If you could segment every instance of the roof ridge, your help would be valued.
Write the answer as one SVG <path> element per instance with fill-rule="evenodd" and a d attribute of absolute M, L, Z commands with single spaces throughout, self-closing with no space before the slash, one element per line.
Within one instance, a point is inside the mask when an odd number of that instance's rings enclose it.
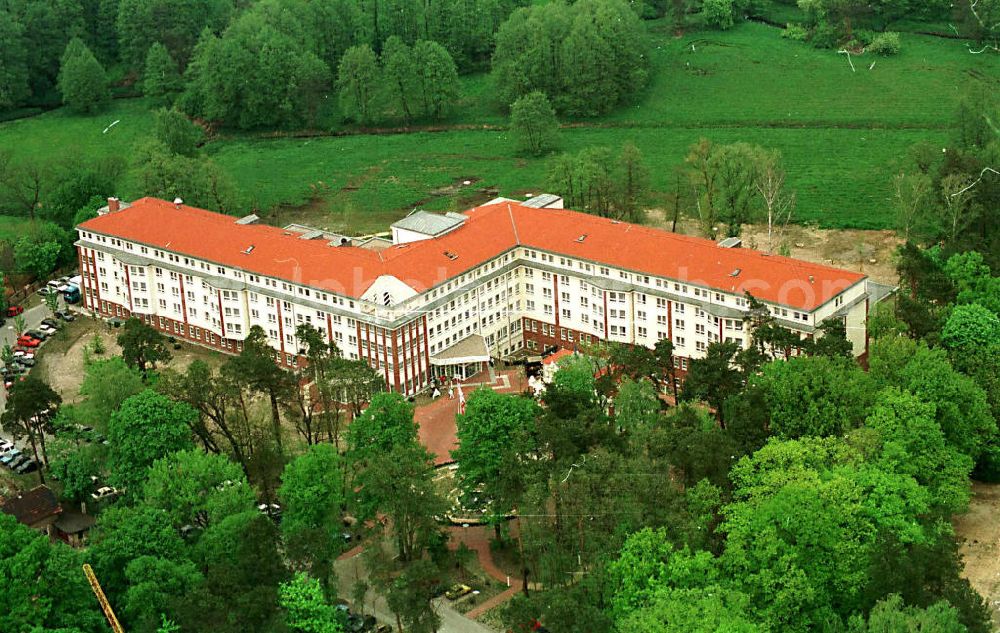
<path fill-rule="evenodd" d="M 520 246 L 521 244 L 517 228 L 516 221 L 513 215 L 513 212 L 510 206 L 510 203 L 507 203 L 507 207 L 508 215 L 510 219 L 512 228 L 514 233 L 515 245 Z"/>

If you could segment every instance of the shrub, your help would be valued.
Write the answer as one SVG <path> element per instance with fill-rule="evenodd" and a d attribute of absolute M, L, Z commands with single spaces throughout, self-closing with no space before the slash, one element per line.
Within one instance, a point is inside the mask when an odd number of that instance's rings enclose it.
<path fill-rule="evenodd" d="M 895 55 L 899 53 L 901 46 L 901 41 L 899 33 L 895 32 L 885 32 L 877 35 L 873 38 L 868 50 L 875 54 L 886 56 Z"/>
<path fill-rule="evenodd" d="M 806 28 L 796 23 L 789 23 L 786 28 L 781 33 L 782 37 L 796 41 L 805 41 L 808 36 L 808 32 Z"/>
<path fill-rule="evenodd" d="M 866 46 L 870 45 L 878 34 L 878 33 L 869 29 L 858 29 L 853 32 L 854 39 Z"/>
<path fill-rule="evenodd" d="M 91 351 L 96 355 L 101 355 L 106 351 L 106 347 L 102 338 L 99 333 L 95 333 L 94 337 L 91 343 Z"/>
<path fill-rule="evenodd" d="M 734 4 L 733 0 L 704 0 L 703 8 L 705 23 L 710 26 L 725 30 L 734 27 Z"/>

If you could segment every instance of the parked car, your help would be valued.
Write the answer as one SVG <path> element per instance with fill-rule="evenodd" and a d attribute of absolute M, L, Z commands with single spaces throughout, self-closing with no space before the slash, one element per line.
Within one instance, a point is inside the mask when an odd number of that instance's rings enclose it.
<path fill-rule="evenodd" d="M 29 456 L 24 454 L 21 454 L 14 458 L 8 465 L 9 468 L 16 471 L 20 466 L 32 459 Z"/>
<path fill-rule="evenodd" d="M 258 506 L 258 510 L 276 522 L 276 523 L 281 521 L 281 517 L 282 511 L 280 505 L 273 503 L 268 504 L 266 503 L 260 503 Z"/>
<path fill-rule="evenodd" d="M 22 455 L 20 449 L 14 448 L 0 456 L 0 463 L 8 466 L 16 459 Z"/>
<path fill-rule="evenodd" d="M 24 312 L 24 307 L 17 305 L 11 305 L 7 307 L 6 316 L 9 317 L 14 317 L 19 315 Z"/>
<path fill-rule="evenodd" d="M 451 586 L 445 594 L 445 597 L 450 600 L 455 600 L 466 595 L 472 591 L 472 588 L 467 585 L 459 583 L 456 583 Z"/>
<path fill-rule="evenodd" d="M 57 330 L 63 324 L 55 318 L 49 317 L 42 320 L 41 324 Z"/>
<path fill-rule="evenodd" d="M 22 357 L 17 359 L 16 358 L 16 362 L 24 367 L 28 368 L 32 367 L 36 364 L 36 360 L 33 357 L 33 355 L 26 355 Z"/>
<path fill-rule="evenodd" d="M 40 346 L 41 340 L 27 335 L 23 335 L 17 339 L 16 344 L 19 346 L 29 348 L 34 348 Z"/>
<path fill-rule="evenodd" d="M 48 334 L 37 329 L 29 330 L 24 332 L 24 334 L 43 341 L 47 339 L 49 335 Z"/>
<path fill-rule="evenodd" d="M 91 496 L 95 501 L 111 498 L 118 495 L 118 491 L 116 488 L 108 486 L 104 486 L 97 489 Z"/>
<path fill-rule="evenodd" d="M 0 454 L 6 453 L 14 449 L 15 445 L 11 441 L 7 440 L 2 440 L 0 443 Z"/>
<path fill-rule="evenodd" d="M 75 316 L 68 311 L 60 311 L 55 313 L 58 318 L 66 322 L 70 322 L 75 320 Z"/>
<path fill-rule="evenodd" d="M 30 473 L 38 470 L 38 463 L 34 459 L 30 459 L 24 462 L 19 466 L 14 469 L 16 473 L 22 475 Z"/>

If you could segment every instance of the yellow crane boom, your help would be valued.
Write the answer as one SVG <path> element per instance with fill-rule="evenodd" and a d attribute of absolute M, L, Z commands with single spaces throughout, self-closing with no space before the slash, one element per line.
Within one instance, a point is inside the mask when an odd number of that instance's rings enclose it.
<path fill-rule="evenodd" d="M 88 564 L 83 564 L 83 571 L 90 585 L 111 628 L 114 633 L 125 633 L 103 591 L 93 571 L 92 567 Z"/>

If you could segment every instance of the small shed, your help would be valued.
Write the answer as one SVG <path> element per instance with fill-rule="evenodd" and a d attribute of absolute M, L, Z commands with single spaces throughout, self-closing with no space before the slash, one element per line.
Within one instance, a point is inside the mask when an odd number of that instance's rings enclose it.
<path fill-rule="evenodd" d="M 55 536 L 73 547 L 81 547 L 85 545 L 88 537 L 89 531 L 95 524 L 95 519 L 93 516 L 73 511 L 63 511 L 54 524 L 55 532 Z"/>

